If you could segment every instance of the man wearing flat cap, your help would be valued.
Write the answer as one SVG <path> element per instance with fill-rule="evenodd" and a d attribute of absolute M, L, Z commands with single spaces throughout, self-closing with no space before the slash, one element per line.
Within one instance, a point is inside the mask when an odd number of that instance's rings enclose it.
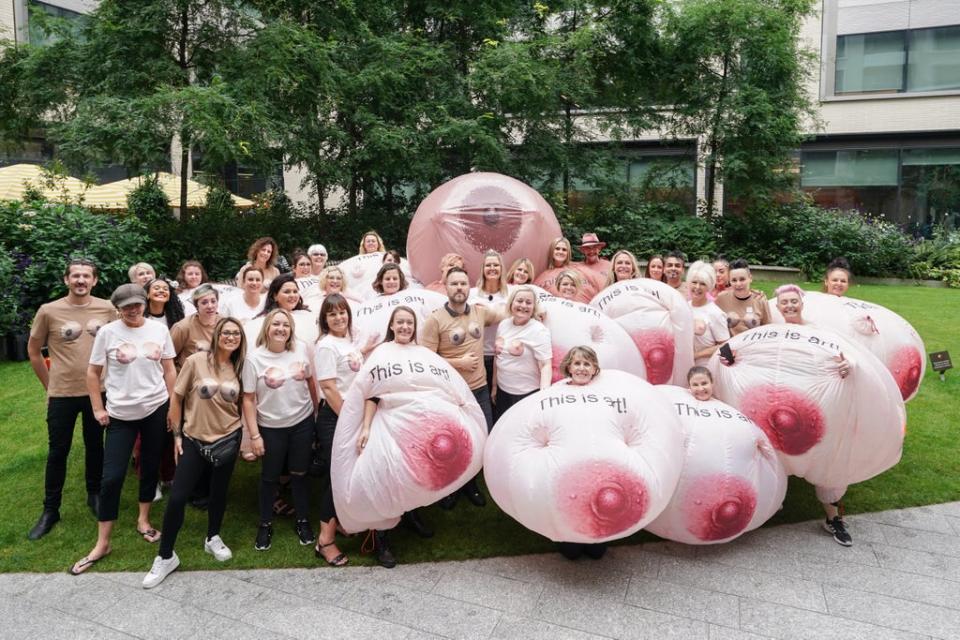
<path fill-rule="evenodd" d="M 583 266 L 600 275 L 604 281 L 605 281 L 612 267 L 610 261 L 600 257 L 600 252 L 607 244 L 600 241 L 596 233 L 584 233 L 579 248 L 584 257 Z"/>

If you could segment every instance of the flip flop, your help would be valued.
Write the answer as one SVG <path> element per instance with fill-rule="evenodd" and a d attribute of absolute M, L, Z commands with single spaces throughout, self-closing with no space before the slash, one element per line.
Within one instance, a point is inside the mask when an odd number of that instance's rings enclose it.
<path fill-rule="evenodd" d="M 149 543 L 154 543 L 158 542 L 161 537 L 161 533 L 153 528 L 141 531 L 138 527 L 136 530 L 139 535 L 142 536 L 145 541 Z"/>
<path fill-rule="evenodd" d="M 96 563 L 110 554 L 110 550 L 99 557 L 91 559 L 88 555 L 77 562 L 68 569 L 68 573 L 74 576 L 78 576 L 85 572 Z"/>

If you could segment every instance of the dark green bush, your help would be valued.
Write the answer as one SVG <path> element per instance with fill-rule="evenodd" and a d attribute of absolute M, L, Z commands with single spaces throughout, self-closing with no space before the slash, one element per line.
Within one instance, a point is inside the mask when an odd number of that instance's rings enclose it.
<path fill-rule="evenodd" d="M 939 228 L 934 230 L 933 237 L 928 240 L 920 240 L 916 246 L 915 260 L 910 269 L 911 275 L 918 278 L 941 280 L 951 287 L 960 288 L 960 231 L 949 231 Z"/>
<path fill-rule="evenodd" d="M 16 326 L 18 306 L 17 285 L 18 278 L 15 273 L 15 267 L 14 262 L 5 246 L 0 243 L 0 335 L 5 335 L 11 332 Z"/>

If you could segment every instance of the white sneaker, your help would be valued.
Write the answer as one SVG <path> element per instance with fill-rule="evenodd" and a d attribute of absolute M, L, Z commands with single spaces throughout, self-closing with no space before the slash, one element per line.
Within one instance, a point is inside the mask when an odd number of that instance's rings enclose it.
<path fill-rule="evenodd" d="M 145 577 L 142 584 L 143 588 L 148 589 L 155 587 L 161 583 L 167 576 L 179 567 L 180 561 L 175 551 L 170 559 L 164 559 L 159 556 L 155 557 L 151 570 Z"/>
<path fill-rule="evenodd" d="M 217 535 L 205 541 L 204 546 L 204 551 L 214 556 L 217 561 L 224 562 L 230 560 L 232 557 L 232 551 L 224 543 L 219 535 Z"/>
<path fill-rule="evenodd" d="M 158 502 L 158 501 L 162 500 L 163 496 L 161 485 L 158 483 L 156 487 L 155 495 L 153 499 L 153 502 Z"/>

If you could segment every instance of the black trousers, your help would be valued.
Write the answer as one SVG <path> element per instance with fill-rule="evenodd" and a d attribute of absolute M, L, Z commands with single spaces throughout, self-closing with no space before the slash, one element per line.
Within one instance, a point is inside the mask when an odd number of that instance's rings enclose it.
<path fill-rule="evenodd" d="M 259 493 L 260 513 L 262 523 L 272 521 L 272 507 L 276 492 L 278 481 L 286 465 L 291 475 L 291 488 L 297 520 L 309 519 L 309 484 L 306 474 L 311 461 L 314 436 L 314 419 L 311 414 L 301 422 L 287 428 L 260 428 L 265 450 L 261 463 L 261 477 Z"/>
<path fill-rule="evenodd" d="M 483 412 L 488 432 L 488 433 L 492 430 L 494 421 L 493 418 L 493 411 L 489 389 L 485 386 L 471 390 L 480 407 Z"/>
<path fill-rule="evenodd" d="M 195 487 L 207 477 L 209 478 L 209 492 L 207 538 L 219 535 L 226 510 L 228 488 L 234 469 L 236 458 L 219 467 L 215 467 L 200 455 L 197 443 L 192 439 L 183 437 L 183 455 L 179 458 L 172 488 L 163 521 L 159 555 L 166 559 L 172 557 L 176 539 L 183 524 L 186 505 Z"/>
<path fill-rule="evenodd" d="M 89 396 L 76 396 L 74 397 L 49 397 L 47 409 L 48 448 L 45 476 L 45 492 L 43 506 L 45 511 L 59 511 L 62 501 L 62 495 L 65 484 L 68 457 L 70 453 L 77 416 L 81 416 L 85 461 L 85 480 L 87 494 L 99 494 L 103 470 L 104 450 L 104 429 L 94 418 Z"/>
<path fill-rule="evenodd" d="M 512 394 L 504 391 L 501 387 L 497 387 L 496 403 L 493 408 L 494 418 L 494 422 L 498 421 L 503 414 L 510 408 L 525 398 L 537 392 L 537 389 L 524 394 Z"/>
<path fill-rule="evenodd" d="M 332 447 L 338 416 L 328 404 L 324 403 L 319 410 L 316 425 L 316 433 L 317 451 L 320 469 L 320 477 L 322 487 L 320 501 L 320 520 L 325 523 L 336 517 L 336 512 L 332 492 L 332 487 L 330 475 L 331 467 Z"/>
<path fill-rule="evenodd" d="M 99 521 L 104 522 L 117 520 L 121 493 L 134 444 L 139 434 L 141 442 L 140 457 L 141 475 L 139 485 L 138 502 L 143 503 L 153 502 L 158 480 L 160 461 L 163 449 L 163 441 L 166 430 L 166 418 L 169 405 L 168 400 L 148 416 L 138 420 L 128 421 L 111 418 L 106 430 L 103 471 L 101 483 Z"/>

